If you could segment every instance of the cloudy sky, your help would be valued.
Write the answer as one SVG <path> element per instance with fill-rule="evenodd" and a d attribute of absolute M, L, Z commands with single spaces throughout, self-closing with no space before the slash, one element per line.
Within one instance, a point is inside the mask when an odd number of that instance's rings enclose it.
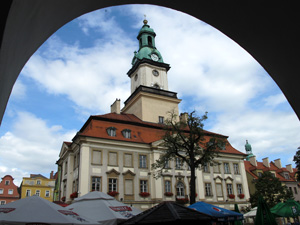
<path fill-rule="evenodd" d="M 56 164 L 63 141 L 70 141 L 90 115 L 109 113 L 111 105 L 117 97 L 123 102 L 130 94 L 130 82 L 126 73 L 131 67 L 133 52 L 138 49 L 137 35 L 145 15 L 150 25 L 156 32 L 156 46 L 164 58 L 164 62 L 170 64 L 171 68 L 168 73 L 169 90 L 176 92 L 181 100 L 180 112 L 189 112 L 196 110 L 200 116 L 207 110 L 209 118 L 206 122 L 205 129 L 229 136 L 230 143 L 237 149 L 243 152 L 246 139 L 252 146 L 253 152 L 259 161 L 268 156 L 270 161 L 280 158 L 283 166 L 291 163 L 296 150 L 300 145 L 300 123 L 281 91 L 261 66 L 241 47 L 217 30 L 201 21 L 183 13 L 165 8 L 147 5 L 128 5 L 103 9 L 82 16 L 67 24 L 50 37 L 30 59 L 22 71 L 13 89 L 0 129 L 0 177 L 10 173 L 15 179 L 15 183 L 19 185 L 22 178 L 32 173 L 39 173 L 48 177 L 50 172 L 57 169 Z"/>

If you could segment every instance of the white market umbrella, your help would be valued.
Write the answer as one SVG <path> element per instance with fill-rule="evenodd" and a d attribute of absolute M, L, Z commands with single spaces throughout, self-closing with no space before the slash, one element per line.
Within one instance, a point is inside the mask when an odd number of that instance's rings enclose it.
<path fill-rule="evenodd" d="M 248 212 L 244 214 L 244 216 L 245 218 L 250 217 L 255 217 L 256 216 L 257 208 L 258 207 L 255 207 L 253 208 Z"/>
<path fill-rule="evenodd" d="M 113 197 L 101 192 L 94 191 L 75 199 L 73 204 L 69 205 L 67 208 L 77 213 L 93 220 L 99 222 L 103 225 L 115 225 L 122 221 L 126 220 L 140 213 L 141 211 L 118 201 Z"/>
<path fill-rule="evenodd" d="M 90 220 L 67 209 L 49 201 L 37 196 L 33 196 L 22 199 L 0 206 L 0 224 L 21 224 L 19 225 L 32 224 L 60 225 L 67 224 L 80 224 L 99 225 L 99 223 Z"/>

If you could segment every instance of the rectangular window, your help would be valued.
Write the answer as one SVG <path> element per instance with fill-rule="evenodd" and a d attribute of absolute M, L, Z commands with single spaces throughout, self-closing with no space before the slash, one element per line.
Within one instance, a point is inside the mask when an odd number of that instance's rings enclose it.
<path fill-rule="evenodd" d="M 78 166 L 77 154 L 74 155 L 74 160 L 73 165 L 74 163 L 74 168 L 75 170 Z"/>
<path fill-rule="evenodd" d="M 0 194 L 3 194 L 3 189 L 0 189 Z"/>
<path fill-rule="evenodd" d="M 175 160 L 175 169 L 182 169 L 182 160 L 180 158 L 176 157 Z"/>
<path fill-rule="evenodd" d="M 204 163 L 203 168 L 203 172 L 209 173 L 209 167 L 208 163 Z"/>
<path fill-rule="evenodd" d="M 35 196 L 40 196 L 40 190 L 36 190 Z"/>
<path fill-rule="evenodd" d="M 212 196 L 211 184 L 209 183 L 205 183 L 205 196 Z"/>
<path fill-rule="evenodd" d="M 233 164 L 234 170 L 234 174 L 240 174 L 239 167 L 239 165 L 235 163 Z"/>
<path fill-rule="evenodd" d="M 298 193 L 297 188 L 298 187 L 294 187 L 294 193 L 297 194 Z"/>
<path fill-rule="evenodd" d="M 93 150 L 92 153 L 92 164 L 100 165 L 101 163 L 101 154 L 102 152 L 98 150 Z"/>
<path fill-rule="evenodd" d="M 31 190 L 26 190 L 26 197 L 32 196 L 31 195 Z"/>
<path fill-rule="evenodd" d="M 222 184 L 216 184 L 216 187 L 217 197 L 223 197 L 223 195 Z"/>
<path fill-rule="evenodd" d="M 113 178 L 109 178 L 109 184 L 108 188 L 109 192 L 113 191 L 117 191 L 117 179 Z"/>
<path fill-rule="evenodd" d="M 184 184 L 181 182 L 179 182 L 176 186 L 176 194 L 177 198 L 184 198 L 185 196 Z"/>
<path fill-rule="evenodd" d="M 6 203 L 6 201 L 2 200 L 4 201 L 0 201 L 0 205 L 5 205 Z"/>
<path fill-rule="evenodd" d="M 146 180 L 140 180 L 140 192 L 148 192 L 148 181 Z"/>
<path fill-rule="evenodd" d="M 214 173 L 220 173 L 219 164 L 218 163 L 214 163 L 213 167 Z"/>
<path fill-rule="evenodd" d="M 68 162 L 66 160 L 64 170 L 64 174 L 67 174 L 68 166 Z"/>
<path fill-rule="evenodd" d="M 5 182 L 5 185 L 9 185 L 10 183 L 9 179 L 8 181 L 7 179 Z"/>
<path fill-rule="evenodd" d="M 132 154 L 126 153 L 124 155 L 124 166 L 127 167 L 133 167 L 133 165 Z"/>
<path fill-rule="evenodd" d="M 229 163 L 224 163 L 224 173 L 229 174 L 230 172 Z"/>
<path fill-rule="evenodd" d="M 164 166 L 165 169 L 169 169 L 170 168 L 170 164 L 168 159 L 165 159 Z"/>
<path fill-rule="evenodd" d="M 227 193 L 228 195 L 233 194 L 233 189 L 232 184 L 227 184 Z"/>
<path fill-rule="evenodd" d="M 101 191 L 101 177 L 92 177 L 92 184 L 91 191 Z"/>
<path fill-rule="evenodd" d="M 51 191 L 47 190 L 45 192 L 45 197 L 50 197 L 50 192 Z"/>
<path fill-rule="evenodd" d="M 290 179 L 290 177 L 288 173 L 285 173 L 284 175 L 285 179 Z"/>
<path fill-rule="evenodd" d="M 131 179 L 125 179 L 125 195 L 132 195 L 134 194 L 133 189 L 133 180 Z"/>
<path fill-rule="evenodd" d="M 118 157 L 116 152 L 109 152 L 109 160 L 108 164 L 111 166 L 116 166 L 117 165 Z"/>
<path fill-rule="evenodd" d="M 172 192 L 171 189 L 171 181 L 167 180 L 165 182 L 165 192 Z"/>
<path fill-rule="evenodd" d="M 139 167 L 142 168 L 147 168 L 147 156 L 145 155 L 139 155 Z"/>
<path fill-rule="evenodd" d="M 13 193 L 13 189 L 9 189 L 8 192 L 9 195 L 12 195 Z"/>
<path fill-rule="evenodd" d="M 159 123 L 163 124 L 164 122 L 164 117 L 163 116 L 159 116 Z"/>
<path fill-rule="evenodd" d="M 243 194 L 243 191 L 242 184 L 237 184 L 237 193 L 239 194 Z"/>
<path fill-rule="evenodd" d="M 41 185 L 41 180 L 37 180 L 36 184 L 39 185 Z"/>

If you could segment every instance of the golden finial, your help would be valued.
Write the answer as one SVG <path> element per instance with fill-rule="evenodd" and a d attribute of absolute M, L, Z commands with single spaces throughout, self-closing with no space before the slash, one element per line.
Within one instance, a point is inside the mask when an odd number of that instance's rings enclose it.
<path fill-rule="evenodd" d="M 148 22 L 146 18 L 146 15 L 144 15 L 144 20 L 143 21 L 144 25 L 147 25 Z"/>

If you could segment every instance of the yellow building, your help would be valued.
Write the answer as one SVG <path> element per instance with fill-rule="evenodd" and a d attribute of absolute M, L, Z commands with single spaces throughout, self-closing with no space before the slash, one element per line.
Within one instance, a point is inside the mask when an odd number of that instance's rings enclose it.
<path fill-rule="evenodd" d="M 35 195 L 43 198 L 52 202 L 53 200 L 53 196 L 55 184 L 55 179 L 50 179 L 43 176 L 39 174 L 31 174 L 30 177 L 23 177 L 23 180 L 21 184 L 21 198 L 24 198 Z"/>

